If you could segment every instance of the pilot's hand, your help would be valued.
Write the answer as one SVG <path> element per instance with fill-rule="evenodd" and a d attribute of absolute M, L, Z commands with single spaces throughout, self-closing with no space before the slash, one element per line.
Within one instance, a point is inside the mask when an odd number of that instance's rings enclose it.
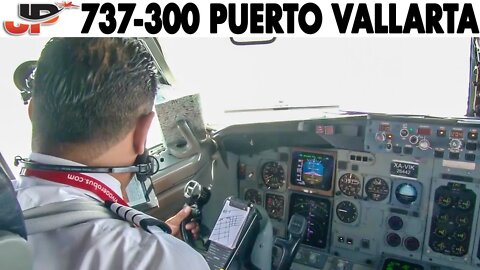
<path fill-rule="evenodd" d="M 168 224 L 172 231 L 172 235 L 182 240 L 183 240 L 181 233 L 180 227 L 183 220 L 189 217 L 192 210 L 189 206 L 186 206 L 174 216 L 170 218 L 166 221 L 166 224 Z M 199 231 L 200 229 L 199 225 L 196 221 L 192 219 L 189 223 L 186 224 L 186 229 L 192 233 L 194 239 L 197 239 L 199 235 Z"/>

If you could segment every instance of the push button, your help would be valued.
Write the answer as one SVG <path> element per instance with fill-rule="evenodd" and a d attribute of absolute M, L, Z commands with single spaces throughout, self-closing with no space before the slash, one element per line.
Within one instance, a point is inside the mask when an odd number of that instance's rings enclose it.
<path fill-rule="evenodd" d="M 411 155 L 413 152 L 413 148 L 411 147 L 407 147 L 407 146 L 403 148 L 403 153 L 409 155 Z"/>
<path fill-rule="evenodd" d="M 444 156 L 444 150 L 442 149 L 436 149 L 434 153 L 435 158 L 443 158 Z"/>
<path fill-rule="evenodd" d="M 403 152 L 402 151 L 402 147 L 397 145 L 396 145 L 394 146 L 393 147 L 393 152 L 398 154 L 399 153 Z"/>
<path fill-rule="evenodd" d="M 476 155 L 474 154 L 465 154 L 465 160 L 470 161 L 475 161 L 476 157 Z"/>
<path fill-rule="evenodd" d="M 473 143 L 470 142 L 466 143 L 466 149 L 470 151 L 475 151 L 477 148 L 477 143 Z"/>
<path fill-rule="evenodd" d="M 361 242 L 361 247 L 365 249 L 369 249 L 370 247 L 370 241 L 367 239 L 362 239 Z"/>
<path fill-rule="evenodd" d="M 339 161 L 337 165 L 338 169 L 342 170 L 346 170 L 347 168 L 347 164 L 349 164 L 345 161 Z"/>
<path fill-rule="evenodd" d="M 459 153 L 454 152 L 450 152 L 449 155 L 449 159 L 454 160 L 458 160 L 459 158 Z"/>

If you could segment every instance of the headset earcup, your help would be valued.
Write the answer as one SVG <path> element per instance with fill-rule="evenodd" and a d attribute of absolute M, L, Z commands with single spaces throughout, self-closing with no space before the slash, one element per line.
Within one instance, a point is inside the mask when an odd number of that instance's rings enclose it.
<path fill-rule="evenodd" d="M 142 155 L 137 156 L 136 160 L 135 161 L 135 165 L 141 164 L 145 164 L 149 163 L 148 152 L 148 151 L 146 148 L 144 152 Z M 141 182 L 143 182 L 149 177 L 149 173 L 145 174 L 137 172 L 136 175 L 137 180 Z"/>

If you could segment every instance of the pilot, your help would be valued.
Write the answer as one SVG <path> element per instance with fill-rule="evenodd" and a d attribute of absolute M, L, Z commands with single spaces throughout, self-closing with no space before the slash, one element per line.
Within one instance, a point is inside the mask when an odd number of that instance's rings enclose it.
<path fill-rule="evenodd" d="M 114 38 L 54 38 L 46 44 L 39 59 L 35 76 L 33 96 L 29 106 L 29 114 L 32 124 L 32 149 L 31 160 L 43 164 L 110 167 L 132 165 L 138 156 L 144 152 L 148 130 L 154 117 L 153 106 L 158 83 L 158 79 L 152 56 L 139 40 Z M 29 235 L 28 241 L 33 249 L 35 269 L 208 269 L 208 265 L 201 255 L 180 239 L 180 223 L 190 215 L 191 208 L 186 207 L 166 222 L 172 228 L 172 234 L 151 234 L 124 221 L 113 219 L 100 219 L 43 233 Z M 101 194 L 68 185 L 68 180 L 62 183 L 53 181 L 47 177 L 30 176 L 19 178 L 17 198 L 23 210 L 74 199 L 101 201 Z M 113 195 L 127 201 L 126 188 L 132 178 L 132 173 L 90 174 L 99 182 L 111 190 Z M 186 227 L 197 238 L 199 230 L 197 222 L 189 222 Z"/>

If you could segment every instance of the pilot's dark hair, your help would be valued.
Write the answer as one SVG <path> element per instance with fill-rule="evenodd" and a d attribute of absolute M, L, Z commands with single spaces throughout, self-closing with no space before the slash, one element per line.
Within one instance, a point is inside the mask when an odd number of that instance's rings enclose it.
<path fill-rule="evenodd" d="M 152 109 L 158 84 L 158 78 L 153 58 L 141 40 L 129 38 L 53 38 L 46 44 L 39 59 L 34 81 L 32 121 L 33 129 L 33 146 L 45 152 L 50 153 L 55 152 L 55 148 L 63 145 L 96 143 L 99 148 L 106 148 L 123 138 L 134 125 L 139 117 L 149 113 Z"/>

